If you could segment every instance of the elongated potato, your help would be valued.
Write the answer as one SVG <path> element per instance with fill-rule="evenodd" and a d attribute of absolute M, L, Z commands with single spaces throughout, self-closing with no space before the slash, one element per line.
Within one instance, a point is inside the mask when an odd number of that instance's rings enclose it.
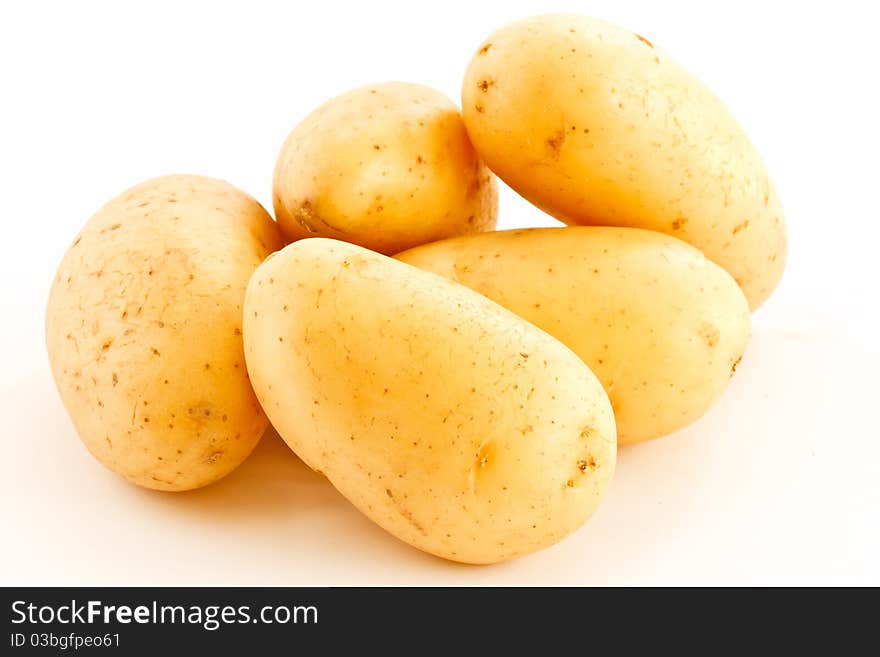
<path fill-rule="evenodd" d="M 328 237 L 347 241 L 388 254 L 442 238 L 494 229 L 497 215 L 497 181 L 478 158 L 468 138 L 458 107 L 440 92 L 421 85 L 389 81 L 355 89 L 328 101 L 305 118 L 289 135 L 279 155 L 274 174 L 274 205 L 277 219 L 289 241 L 309 237 Z"/>
<path fill-rule="evenodd" d="M 255 391 L 278 433 L 308 465 L 323 472 L 338 490 L 371 519 L 402 540 L 435 555 L 462 562 L 489 563 L 520 556 L 555 543 L 580 526 L 598 506 L 613 473 L 616 449 L 614 419 L 607 397 L 595 377 L 577 356 L 555 339 L 466 287 L 350 244 L 326 239 L 309 239 L 292 244 L 263 263 L 249 283 L 245 304 L 245 352 Z"/>
<path fill-rule="evenodd" d="M 701 416 L 724 389 L 745 349 L 750 329 L 749 309 L 744 296 L 731 277 L 694 248 L 674 238 L 659 233 L 632 228 L 574 227 L 507 231 L 441 241 L 398 254 L 399 260 L 440 274 L 473 288 L 558 338 L 582 358 L 603 383 L 614 409 L 621 445 L 658 437 L 684 426 Z"/>
<path fill-rule="evenodd" d="M 696 246 L 737 280 L 754 310 L 777 286 L 786 260 L 786 233 L 781 203 L 759 155 L 739 125 L 718 98 L 647 39 L 603 22 L 578 15 L 547 15 L 509 24 L 488 38 L 473 57 L 462 85 L 463 118 L 474 146 L 492 170 L 523 196 L 566 223 L 639 227 L 672 234 Z"/>
<path fill-rule="evenodd" d="M 67 411 L 87 448 L 104 465 L 132 482 L 149 488 L 176 491 L 201 487 L 224 476 L 242 462 L 256 444 L 268 424 L 246 377 L 241 331 L 241 314 L 247 280 L 263 258 L 281 245 L 275 223 L 254 199 L 225 182 L 193 175 L 175 175 L 146 181 L 110 201 L 88 222 L 65 255 L 52 286 L 46 317 L 46 339 L 53 375 Z"/>

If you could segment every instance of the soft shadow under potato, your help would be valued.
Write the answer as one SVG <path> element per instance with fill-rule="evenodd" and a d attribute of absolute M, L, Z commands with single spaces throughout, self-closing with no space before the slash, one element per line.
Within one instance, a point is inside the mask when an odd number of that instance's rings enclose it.
<path fill-rule="evenodd" d="M 197 490 L 171 494 L 130 487 L 146 504 L 166 507 L 165 512 L 185 515 L 195 524 L 224 530 L 243 528 L 272 553 L 287 552 L 292 559 L 302 559 L 309 553 L 339 550 L 343 559 L 355 547 L 361 558 L 374 551 L 376 555 L 399 551 L 399 557 L 434 562 L 441 561 L 411 548 L 383 531 L 359 512 L 321 475 L 310 469 L 282 440 L 271 424 L 253 453 L 238 469 L 219 482 Z"/>
<path fill-rule="evenodd" d="M 273 518 L 281 514 L 286 516 L 307 510 L 323 510 L 344 506 L 345 502 L 335 491 L 326 479 L 309 468 L 286 446 L 273 427 L 269 426 L 256 448 L 242 465 L 222 480 L 203 488 L 169 495 L 144 491 L 144 496 L 162 503 L 171 505 L 182 511 L 198 514 L 217 512 L 219 519 L 229 523 L 234 517 L 243 516 L 252 521 L 256 518 Z"/>

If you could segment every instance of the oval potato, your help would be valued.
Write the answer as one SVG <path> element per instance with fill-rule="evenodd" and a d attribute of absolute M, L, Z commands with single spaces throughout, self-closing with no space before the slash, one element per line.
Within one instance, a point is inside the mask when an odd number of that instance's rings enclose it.
<path fill-rule="evenodd" d="M 278 222 L 289 240 L 320 236 L 352 242 L 389 255 L 422 243 L 453 236 L 494 229 L 497 215 L 497 184 L 493 175 L 479 160 L 469 140 L 457 107 L 441 93 L 423 85 L 389 82 L 355 89 L 333 99 L 313 112 L 291 132 L 282 149 L 275 168 L 273 201 Z"/>
<path fill-rule="evenodd" d="M 64 256 L 51 289 L 46 318 L 46 339 L 53 375 L 67 411 L 87 449 L 104 465 L 135 484 L 155 489 L 177 491 L 201 487 L 224 476 L 245 460 L 268 425 L 247 378 L 241 333 L 241 314 L 247 280 L 265 256 L 282 245 L 274 222 L 255 200 L 224 181 L 190 175 L 175 175 L 148 180 L 111 200 L 92 217 Z"/>
<path fill-rule="evenodd" d="M 474 55 L 462 84 L 463 117 L 473 144 L 488 166 L 522 196 L 566 223 L 639 227 L 672 234 L 694 245 L 734 276 L 754 310 L 769 296 L 780 280 L 786 257 L 786 232 L 780 199 L 755 148 L 725 106 L 702 84 L 644 37 L 588 17 L 564 14 L 535 17 L 507 25 L 489 37 Z"/>
<path fill-rule="evenodd" d="M 260 266 L 249 284 L 245 304 L 245 351 L 254 389 L 278 433 L 307 464 L 325 474 L 342 495 L 383 528 L 417 548 L 451 560 L 488 564 L 520 556 L 550 545 L 578 528 L 593 512 L 605 492 L 615 467 L 616 442 L 613 414 L 603 388 L 583 362 L 560 342 L 479 294 L 453 282 L 351 244 L 327 239 L 308 239 L 290 245 Z"/>
<path fill-rule="evenodd" d="M 626 444 L 662 436 L 699 418 L 724 389 L 746 347 L 750 330 L 749 308 L 742 293 L 728 273 L 704 257 L 697 249 L 664 234 L 632 228 L 574 227 L 506 231 L 441 241 L 398 254 L 398 259 L 455 280 L 483 294 L 558 338 L 585 361 L 602 382 L 614 408 L 619 443 Z"/>

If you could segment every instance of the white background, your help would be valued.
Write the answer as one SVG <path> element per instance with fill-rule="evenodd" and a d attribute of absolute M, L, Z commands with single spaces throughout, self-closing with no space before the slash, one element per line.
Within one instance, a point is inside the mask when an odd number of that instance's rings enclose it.
<path fill-rule="evenodd" d="M 0 12 L 0 190 L 3 229 L 0 412 L 0 584 L 880 584 L 880 361 L 877 308 L 880 166 L 877 22 L 873 3 L 707 2 L 351 2 L 309 2 L 3 3 Z M 427 556 L 399 542 L 361 516 L 325 480 L 307 470 L 275 435 L 269 435 L 243 467 L 218 484 L 186 494 L 163 494 L 131 487 L 92 460 L 75 435 L 52 383 L 43 343 L 43 313 L 55 266 L 82 224 L 109 198 L 145 178 L 173 172 L 202 173 L 231 181 L 270 207 L 271 174 L 277 152 L 290 129 L 312 108 L 349 87 L 390 78 L 431 84 L 456 100 L 465 65 L 483 38 L 510 19 L 565 8 L 591 13 L 639 32 L 675 56 L 726 101 L 760 148 L 780 188 L 790 226 L 790 261 L 782 286 L 754 318 L 754 337 L 738 374 L 719 403 L 697 424 L 668 438 L 622 450 L 615 482 L 605 503 L 585 527 L 557 546 L 528 558 L 492 567 L 461 566 Z M 552 221 L 505 188 L 501 204 L 501 226 L 553 225 Z"/>

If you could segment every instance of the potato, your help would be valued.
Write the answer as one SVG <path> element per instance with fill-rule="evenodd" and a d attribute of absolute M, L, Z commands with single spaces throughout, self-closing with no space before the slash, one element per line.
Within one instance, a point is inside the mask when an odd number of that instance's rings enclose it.
<path fill-rule="evenodd" d="M 472 58 L 463 83 L 463 119 L 476 150 L 494 172 L 524 197 L 566 223 L 639 227 L 671 234 L 695 245 L 736 279 L 754 310 L 777 286 L 786 260 L 786 233 L 780 201 L 757 151 L 724 105 L 703 85 L 642 36 L 584 16 L 551 14 L 510 24 L 489 37 Z"/>
<path fill-rule="evenodd" d="M 723 390 L 741 358 L 749 336 L 750 318 L 747 301 L 731 277 L 690 245 L 663 234 L 634 228 L 573 227 L 507 231 L 452 239 L 419 247 L 396 256 L 402 261 L 438 273 L 474 289 L 550 333 L 576 352 L 600 379 L 614 407 L 620 444 L 656 438 L 686 425 L 702 415 Z"/>
<path fill-rule="evenodd" d="M 388 255 L 436 239 L 494 229 L 497 213 L 497 184 L 494 177 L 476 156 L 456 106 L 441 93 L 421 85 L 393 82 L 373 85 L 349 91 L 318 108 L 292 131 L 280 152 L 274 175 L 274 206 L 277 219 L 288 240 L 319 236 L 349 241 Z"/>
<path fill-rule="evenodd" d="M 247 280 L 264 257 L 281 246 L 277 226 L 253 198 L 224 182 L 189 174 L 155 178 L 132 188 L 110 201 L 92 217 L 64 256 L 51 289 L 46 318 L 46 341 L 54 378 L 67 411 L 87 448 L 101 463 L 133 483 L 153 489 L 177 491 L 205 486 L 229 473 L 249 455 L 268 424 L 246 377 L 241 330 L 241 314 Z"/>
<path fill-rule="evenodd" d="M 342 494 L 380 526 L 413 546 L 447 559 L 472 563 L 489 563 L 510 559 L 551 545 L 579 527 L 596 508 L 610 481 L 615 463 L 616 443 L 613 413 L 600 383 L 576 355 L 552 337 L 466 287 L 350 244 L 328 239 L 308 239 L 290 245 L 260 266 L 249 284 L 245 302 L 245 356 L 257 395 L 278 433 L 307 464 L 324 473 Z"/>

